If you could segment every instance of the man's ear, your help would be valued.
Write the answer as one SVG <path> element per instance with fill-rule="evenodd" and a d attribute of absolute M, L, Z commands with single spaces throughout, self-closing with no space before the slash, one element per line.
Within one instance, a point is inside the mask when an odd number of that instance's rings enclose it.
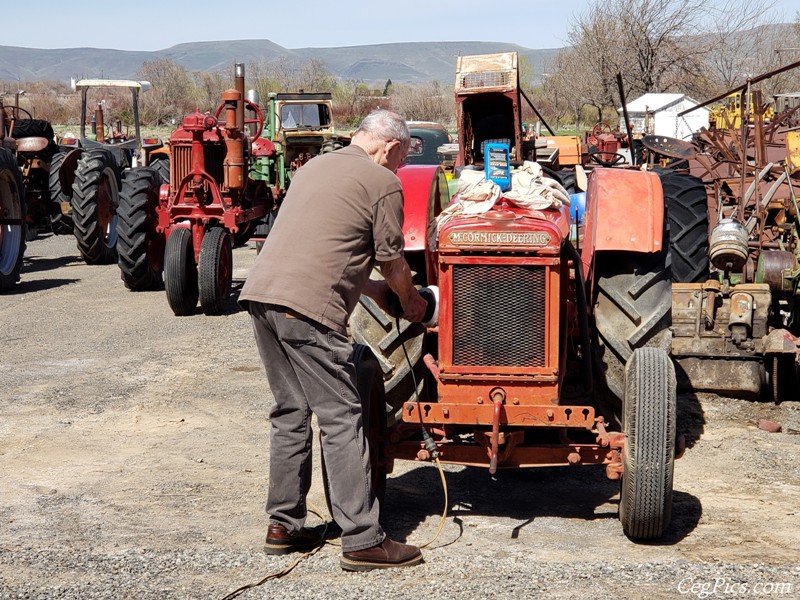
<path fill-rule="evenodd" d="M 386 150 L 387 154 L 393 149 L 400 146 L 401 144 L 400 140 L 392 139 L 394 140 L 390 140 L 387 144 Z"/>

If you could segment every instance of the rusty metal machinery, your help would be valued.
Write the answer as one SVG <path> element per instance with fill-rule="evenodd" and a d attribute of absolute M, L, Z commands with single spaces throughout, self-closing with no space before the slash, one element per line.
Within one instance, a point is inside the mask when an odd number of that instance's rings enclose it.
<path fill-rule="evenodd" d="M 767 391 L 775 401 L 798 398 L 800 384 L 800 211 L 798 204 L 800 184 L 791 156 L 799 150 L 792 124 L 800 110 L 797 106 L 783 111 L 765 124 L 764 114 L 766 107 L 758 90 L 751 91 L 753 116 L 743 115 L 740 129 L 701 130 L 690 147 L 667 140 L 648 140 L 644 143 L 653 156 L 703 179 L 707 191 L 709 240 L 708 255 L 711 265 L 708 282 L 676 284 L 673 295 L 673 349 L 682 383 L 694 389 L 720 392 L 733 395 L 757 397 Z"/>

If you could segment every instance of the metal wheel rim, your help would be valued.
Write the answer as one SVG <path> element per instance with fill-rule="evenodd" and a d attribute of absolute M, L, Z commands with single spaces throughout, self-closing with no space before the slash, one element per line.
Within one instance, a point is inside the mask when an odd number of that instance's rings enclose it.
<path fill-rule="evenodd" d="M 98 189 L 97 202 L 97 209 L 98 223 L 103 234 L 103 240 L 106 247 L 111 248 L 116 248 L 118 235 L 117 230 L 117 226 L 118 218 L 114 204 L 114 198 L 118 198 L 119 191 L 114 173 L 111 169 L 106 169 L 103 173 L 103 179 Z"/>

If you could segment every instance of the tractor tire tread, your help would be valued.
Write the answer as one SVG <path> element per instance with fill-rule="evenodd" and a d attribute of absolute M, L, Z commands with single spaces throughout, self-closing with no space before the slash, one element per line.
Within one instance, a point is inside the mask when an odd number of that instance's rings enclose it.
<path fill-rule="evenodd" d="M 92 149 L 85 152 L 81 157 L 76 168 L 72 199 L 72 207 L 74 232 L 80 254 L 89 265 L 117 263 L 117 253 L 116 248 L 108 245 L 98 219 L 98 209 L 97 194 L 104 179 L 110 171 L 115 178 L 115 189 L 119 191 L 120 175 L 114 155 L 102 149 Z M 119 201 L 118 196 L 111 201 L 115 212 Z"/>
<path fill-rule="evenodd" d="M 132 291 L 146 291 L 160 288 L 162 284 L 162 272 L 153 269 L 148 250 L 152 228 L 152 220 L 155 219 L 154 209 L 158 202 L 158 195 L 160 183 L 159 174 L 153 169 L 144 167 L 132 170 L 124 180 L 120 194 L 117 229 L 118 237 L 117 245 L 118 261 L 123 281 L 126 287 Z"/>

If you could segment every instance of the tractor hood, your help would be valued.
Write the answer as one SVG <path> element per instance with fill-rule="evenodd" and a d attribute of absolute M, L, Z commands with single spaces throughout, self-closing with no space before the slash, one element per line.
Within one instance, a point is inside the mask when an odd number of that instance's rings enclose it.
<path fill-rule="evenodd" d="M 450 215 L 440 223 L 438 235 L 438 251 L 443 254 L 467 252 L 487 252 L 541 254 L 559 254 L 562 241 L 569 236 L 570 218 L 568 206 L 563 206 L 559 209 L 537 210 L 516 208 L 502 199 L 488 212 L 477 215 L 458 214 Z"/>

